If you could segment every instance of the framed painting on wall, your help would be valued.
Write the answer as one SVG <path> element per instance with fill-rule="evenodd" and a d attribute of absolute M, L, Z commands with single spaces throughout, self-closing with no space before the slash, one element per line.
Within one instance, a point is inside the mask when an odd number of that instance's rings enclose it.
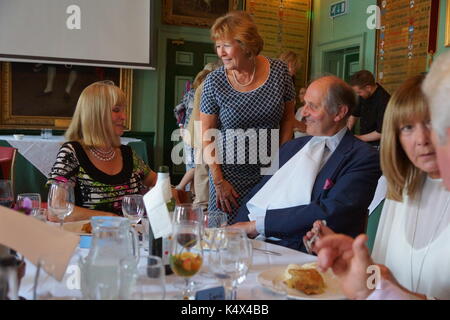
<path fill-rule="evenodd" d="M 57 129 L 64 129 L 68 127 L 80 94 L 85 87 L 94 82 L 104 80 L 111 80 L 125 92 L 127 99 L 127 121 L 126 126 L 129 131 L 131 127 L 132 79 L 132 70 L 116 68 L 70 65 L 10 62 L 1 62 L 0 67 L 0 128 L 32 128 L 49 127 Z"/>
<path fill-rule="evenodd" d="M 229 11 L 237 9 L 238 0 L 164 0 L 164 17 L 163 19 L 164 23 L 169 24 L 189 26 L 194 26 L 207 28 L 212 26 L 215 20 Z"/>

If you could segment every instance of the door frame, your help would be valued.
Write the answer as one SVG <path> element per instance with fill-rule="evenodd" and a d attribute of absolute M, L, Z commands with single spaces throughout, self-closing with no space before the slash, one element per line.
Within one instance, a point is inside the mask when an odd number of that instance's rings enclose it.
<path fill-rule="evenodd" d="M 158 32 L 158 44 L 164 44 L 159 46 L 158 50 L 157 73 L 157 80 L 158 78 L 157 89 L 158 95 L 157 102 L 158 106 L 156 109 L 158 113 L 154 116 L 157 118 L 155 144 L 155 165 L 157 166 L 161 165 L 163 160 L 164 132 L 165 100 L 165 94 L 166 86 L 165 82 L 167 65 L 166 64 L 167 48 L 166 44 L 169 39 L 178 39 L 186 41 L 201 42 L 213 44 L 209 36 L 209 30 L 206 31 L 201 29 L 180 30 L 180 26 L 176 30 L 172 30 L 166 26 L 161 26 Z M 182 33 L 183 37 L 179 37 Z"/>
<path fill-rule="evenodd" d="M 327 53 L 353 47 L 359 47 L 359 62 L 361 69 L 365 69 L 365 46 L 367 34 L 364 31 L 363 33 L 353 36 L 338 40 L 321 43 L 318 45 L 319 55 L 319 74 L 324 74 L 325 57 L 326 53 Z"/>

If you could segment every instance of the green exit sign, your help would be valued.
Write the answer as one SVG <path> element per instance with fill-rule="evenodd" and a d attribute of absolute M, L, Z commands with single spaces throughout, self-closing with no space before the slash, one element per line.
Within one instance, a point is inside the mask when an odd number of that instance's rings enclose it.
<path fill-rule="evenodd" d="M 330 17 L 333 18 L 343 15 L 348 13 L 348 2 L 345 0 L 343 1 L 337 2 L 330 5 Z"/>

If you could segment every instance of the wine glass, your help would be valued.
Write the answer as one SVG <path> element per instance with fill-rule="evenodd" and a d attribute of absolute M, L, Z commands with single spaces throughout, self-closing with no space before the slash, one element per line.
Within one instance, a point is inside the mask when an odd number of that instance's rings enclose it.
<path fill-rule="evenodd" d="M 73 300 L 77 299 L 76 293 L 75 289 L 77 285 L 73 272 L 66 270 L 59 280 L 56 275 L 59 273 L 57 265 L 58 256 L 58 252 L 48 252 L 38 256 L 34 276 L 32 288 L 33 300 Z"/>
<path fill-rule="evenodd" d="M 9 208 L 11 208 L 14 200 L 13 192 L 11 182 L 11 180 L 0 180 L 0 205 Z"/>
<path fill-rule="evenodd" d="M 193 299 L 193 290 L 189 280 L 192 276 L 198 273 L 201 268 L 203 261 L 203 256 L 202 247 L 200 241 L 201 238 L 200 233 L 200 224 L 195 221 L 186 221 L 174 225 L 174 231 L 172 235 L 170 254 L 170 265 L 175 274 L 184 278 L 185 284 L 182 294 L 182 299 L 187 300 Z"/>
<path fill-rule="evenodd" d="M 143 196 L 141 195 L 136 194 L 134 195 L 127 195 L 123 197 L 122 202 L 122 211 L 125 217 L 129 219 L 132 225 L 136 225 L 142 218 L 144 214 L 145 210 L 144 202 L 143 200 Z"/>
<path fill-rule="evenodd" d="M 204 251 L 208 252 L 208 259 L 209 257 L 209 252 L 212 248 L 213 240 L 214 235 L 217 228 L 223 228 L 227 226 L 227 214 L 221 211 L 204 211 L 203 214 L 202 242 L 202 246 Z M 209 270 L 203 270 L 200 272 L 200 276 L 207 278 L 214 277 Z"/>
<path fill-rule="evenodd" d="M 134 300 L 164 300 L 165 296 L 165 270 L 160 257 L 152 255 L 141 257 L 137 269 L 137 274 L 134 285 L 131 290 L 131 294 L 130 298 Z"/>
<path fill-rule="evenodd" d="M 176 204 L 173 214 L 172 219 L 173 225 L 179 224 L 188 221 L 194 221 L 199 223 L 200 229 L 200 236 L 203 232 L 203 209 L 201 206 L 189 203 Z M 196 289 L 197 287 L 201 285 L 201 281 L 190 279 L 189 284 L 192 290 Z M 184 288 L 184 282 L 175 281 L 174 286 L 177 288 Z"/>
<path fill-rule="evenodd" d="M 184 204 L 176 204 L 172 218 L 172 220 L 173 224 L 177 224 L 182 223 L 185 221 L 195 221 L 201 224 L 203 219 L 203 212 L 202 207 L 198 206 L 194 204 L 186 203 L 182 203 Z"/>
<path fill-rule="evenodd" d="M 73 183 L 69 181 L 67 182 L 53 181 L 50 186 L 48 197 L 48 210 L 49 214 L 56 216 L 60 219 L 60 227 L 63 228 L 64 220 L 69 215 L 73 212 L 75 200 Z"/>
<path fill-rule="evenodd" d="M 147 252 L 149 251 L 150 231 L 150 225 L 148 217 L 145 215 L 144 215 L 141 220 L 141 224 L 142 228 L 141 230 L 142 232 L 141 237 L 142 235 L 142 248 Z"/>
<path fill-rule="evenodd" d="M 17 210 L 23 212 L 27 215 L 30 215 L 34 217 L 38 217 L 40 214 L 41 201 L 41 197 L 39 193 L 22 193 L 17 196 L 16 205 Z"/>
<path fill-rule="evenodd" d="M 230 300 L 236 300 L 237 294 L 237 288 L 245 279 L 252 262 L 252 245 L 246 234 L 243 230 L 234 228 L 221 228 L 215 230 L 212 246 L 210 253 L 209 266 L 215 277 L 221 280 L 229 292 L 230 290 Z"/>
<path fill-rule="evenodd" d="M 221 211 L 203 211 L 203 226 L 202 239 L 203 249 L 210 249 L 213 241 L 213 236 L 216 228 L 223 228 L 227 226 L 227 214 Z"/>

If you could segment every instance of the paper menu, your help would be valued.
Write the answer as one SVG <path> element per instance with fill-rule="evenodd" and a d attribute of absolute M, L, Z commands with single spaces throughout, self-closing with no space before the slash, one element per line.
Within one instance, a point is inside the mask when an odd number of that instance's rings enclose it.
<path fill-rule="evenodd" d="M 169 178 L 161 180 L 149 191 L 143 197 L 146 210 L 147 214 L 153 234 L 155 239 L 162 237 L 166 237 L 172 234 L 172 226 L 170 214 L 167 207 L 167 203 L 170 199 L 171 195 L 167 194 L 167 190 L 170 190 Z"/>
<path fill-rule="evenodd" d="M 55 269 L 49 270 L 44 267 L 48 273 L 51 273 L 56 280 L 61 281 L 74 251 L 77 247 L 79 242 L 79 236 L 75 234 L 50 225 L 44 222 L 16 211 L 0 206 L 0 244 L 4 245 L 22 254 L 31 262 L 36 265 L 40 259 L 45 258 L 47 265 L 53 265 Z"/>

